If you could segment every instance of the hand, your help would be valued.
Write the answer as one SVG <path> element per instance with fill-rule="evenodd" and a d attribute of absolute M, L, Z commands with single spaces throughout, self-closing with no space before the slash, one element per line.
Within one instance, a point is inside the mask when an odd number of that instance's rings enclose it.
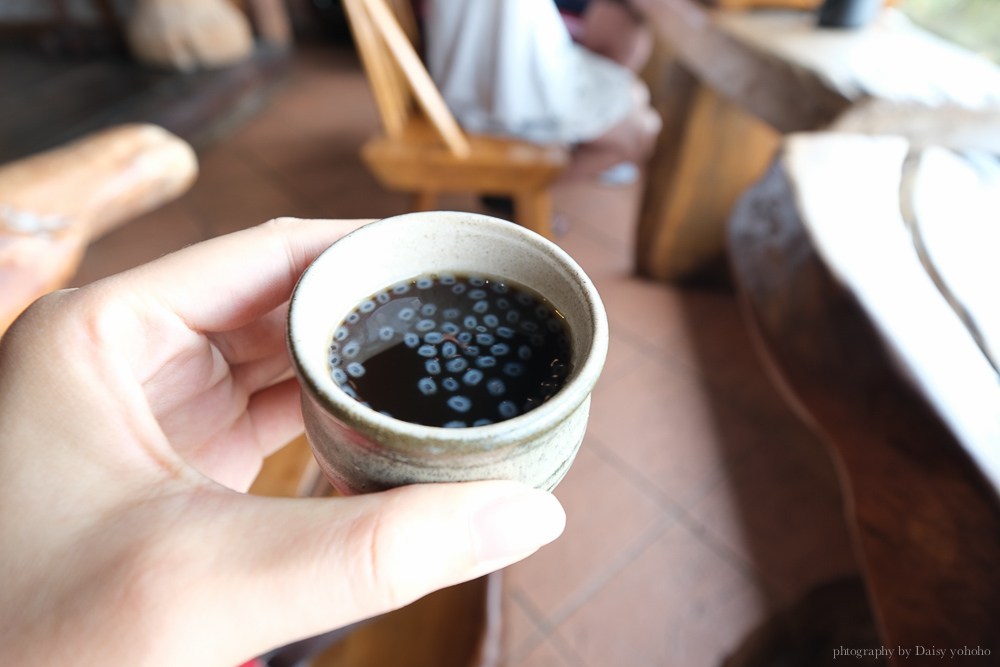
<path fill-rule="evenodd" d="M 553 496 L 508 481 L 412 486 L 378 494 L 340 499 L 274 499 L 244 495 L 266 456 L 302 430 L 297 384 L 292 376 L 283 338 L 288 295 L 301 272 L 326 246 L 361 223 L 283 219 L 191 247 L 147 265 L 82 288 L 50 294 L 27 310 L 0 342 L 0 645 L 8 664 L 208 665 L 230 667 L 269 649 L 399 607 L 435 589 L 467 580 L 525 557 L 561 533 L 565 516 Z"/>

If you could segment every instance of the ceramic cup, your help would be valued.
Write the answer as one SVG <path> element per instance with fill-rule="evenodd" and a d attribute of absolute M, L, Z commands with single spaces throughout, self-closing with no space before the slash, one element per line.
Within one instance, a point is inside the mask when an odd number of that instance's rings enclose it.
<path fill-rule="evenodd" d="M 350 494 L 369 492 L 413 483 L 513 479 L 550 491 L 566 474 L 581 444 L 588 419 L 591 392 L 604 365 L 608 343 L 608 327 L 603 304 L 589 277 L 564 251 L 541 236 L 509 222 L 478 214 L 454 212 L 422 212 L 374 221 L 339 240 L 319 256 L 303 273 L 292 295 L 288 320 L 288 346 L 302 389 L 302 407 L 307 437 L 322 471 L 339 491 Z M 478 274 L 509 281 L 542 294 L 565 318 L 572 350 L 569 375 L 563 388 L 541 406 L 511 419 L 480 427 L 442 428 L 406 422 L 376 412 L 345 393 L 333 380 L 328 361 L 333 332 L 360 302 L 395 283 L 434 273 Z"/>

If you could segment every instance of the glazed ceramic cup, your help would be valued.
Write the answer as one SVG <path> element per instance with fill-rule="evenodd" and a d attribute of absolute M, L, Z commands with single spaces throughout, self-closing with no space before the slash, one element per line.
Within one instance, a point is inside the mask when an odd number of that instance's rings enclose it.
<path fill-rule="evenodd" d="M 595 287 L 579 266 L 560 248 L 538 235 L 512 223 L 477 214 L 453 212 L 423 212 L 374 221 L 339 240 L 319 256 L 303 273 L 292 295 L 288 321 L 288 346 L 302 389 L 302 407 L 307 436 L 318 463 L 331 483 L 342 493 L 364 493 L 413 483 L 505 479 L 517 480 L 542 489 L 552 489 L 566 474 L 581 444 L 588 419 L 591 392 L 604 364 L 608 343 L 608 329 L 605 311 Z M 438 428 L 398 420 L 370 409 L 342 391 L 330 376 L 329 353 L 333 332 L 358 303 L 395 283 L 434 273 L 480 274 L 509 281 L 542 294 L 566 319 L 572 351 L 570 373 L 564 386 L 543 405 L 511 419 L 486 426 L 462 428 Z"/>

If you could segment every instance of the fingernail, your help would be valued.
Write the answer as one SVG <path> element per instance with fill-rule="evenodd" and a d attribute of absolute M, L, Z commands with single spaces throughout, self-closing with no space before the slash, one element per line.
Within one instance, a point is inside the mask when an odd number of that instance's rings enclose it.
<path fill-rule="evenodd" d="M 518 560 L 557 538 L 565 527 L 565 513 L 559 502 L 551 493 L 533 489 L 525 489 L 495 499 L 477 511 L 472 517 L 472 527 L 476 558 L 479 563 Z"/>

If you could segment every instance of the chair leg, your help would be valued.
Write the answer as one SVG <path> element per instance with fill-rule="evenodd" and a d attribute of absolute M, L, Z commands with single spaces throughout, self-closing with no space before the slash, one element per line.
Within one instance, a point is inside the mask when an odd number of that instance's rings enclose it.
<path fill-rule="evenodd" d="M 420 191 L 414 195 L 411 203 L 411 207 L 413 211 L 417 212 L 434 210 L 437 199 L 437 193 L 430 191 Z"/>
<path fill-rule="evenodd" d="M 554 237 L 551 223 L 552 209 L 551 196 L 547 188 L 539 189 L 515 194 L 515 220 L 523 226 L 549 239 Z"/>

